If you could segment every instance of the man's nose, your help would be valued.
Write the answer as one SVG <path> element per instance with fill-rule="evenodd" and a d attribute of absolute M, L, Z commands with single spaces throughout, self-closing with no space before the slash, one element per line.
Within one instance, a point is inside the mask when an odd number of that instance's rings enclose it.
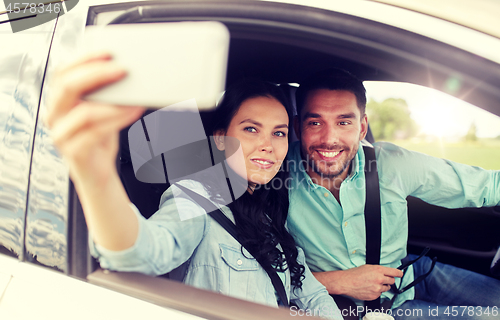
<path fill-rule="evenodd" d="M 333 125 L 328 125 L 323 128 L 321 136 L 321 143 L 328 144 L 335 144 L 339 142 L 340 134 L 338 129 L 337 126 Z"/>

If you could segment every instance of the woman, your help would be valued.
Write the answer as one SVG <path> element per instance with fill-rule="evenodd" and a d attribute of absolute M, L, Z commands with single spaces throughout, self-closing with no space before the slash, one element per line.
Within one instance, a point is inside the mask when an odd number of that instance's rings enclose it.
<path fill-rule="evenodd" d="M 227 206 L 220 206 L 225 200 L 220 198 L 217 184 L 190 180 L 182 181 L 168 189 L 162 197 L 160 208 L 149 220 L 145 220 L 130 202 L 118 176 L 115 165 L 119 130 L 137 120 L 143 112 L 142 108 L 120 107 L 81 101 L 84 94 L 123 78 L 126 73 L 111 62 L 108 54 L 98 54 L 86 58 L 59 72 L 55 78 L 55 94 L 47 119 L 55 143 L 69 164 L 70 173 L 81 201 L 90 233 L 94 242 L 91 246 L 94 255 L 98 257 L 102 267 L 122 271 L 136 271 L 154 275 L 166 273 L 182 265 L 180 276 L 186 284 L 273 306 L 278 306 L 277 295 L 267 273 L 242 245 L 263 261 L 269 263 L 283 281 L 287 298 L 303 309 L 309 309 L 317 315 L 335 319 L 341 319 L 338 309 L 323 286 L 314 278 L 305 264 L 303 253 L 296 248 L 293 239 L 284 227 L 288 208 L 288 194 L 286 188 L 275 189 L 271 179 L 280 179 L 282 186 L 287 174 L 280 170 L 288 149 L 288 135 L 289 115 L 285 107 L 284 98 L 274 86 L 260 82 L 246 82 L 228 89 L 214 117 L 217 121 L 212 130 L 216 147 L 228 156 L 226 169 L 237 174 L 241 183 L 248 185 L 248 191 Z M 240 236 L 239 243 L 182 189 L 187 188 L 207 198 L 220 207 L 223 213 L 234 222 Z M 178 212 L 189 212 L 194 218 L 180 221 Z"/>

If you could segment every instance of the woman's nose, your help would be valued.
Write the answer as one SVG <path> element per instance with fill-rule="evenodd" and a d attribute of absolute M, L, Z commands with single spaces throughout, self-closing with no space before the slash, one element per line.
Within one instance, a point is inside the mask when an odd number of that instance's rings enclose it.
<path fill-rule="evenodd" d="M 260 151 L 264 151 L 270 153 L 274 150 L 273 149 L 271 138 L 267 137 L 263 137 L 260 144 L 259 149 Z"/>

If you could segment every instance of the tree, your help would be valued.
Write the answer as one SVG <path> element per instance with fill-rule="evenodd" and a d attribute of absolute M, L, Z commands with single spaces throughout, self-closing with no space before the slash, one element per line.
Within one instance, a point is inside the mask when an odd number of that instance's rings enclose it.
<path fill-rule="evenodd" d="M 477 134 L 477 128 L 474 122 L 473 122 L 470 127 L 466 135 L 464 136 L 464 140 L 467 141 L 472 142 L 477 141 L 477 137 L 476 132 Z"/>
<path fill-rule="evenodd" d="M 410 111 L 405 100 L 401 99 L 389 98 L 380 103 L 372 99 L 367 104 L 367 113 L 371 130 L 375 140 L 383 140 L 406 139 L 415 136 L 418 130 L 418 126 L 414 120 L 410 116 Z"/>

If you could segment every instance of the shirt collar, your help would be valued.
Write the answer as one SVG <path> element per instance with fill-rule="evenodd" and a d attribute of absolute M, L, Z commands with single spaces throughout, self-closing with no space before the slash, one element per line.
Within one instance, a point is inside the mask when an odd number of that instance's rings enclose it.
<path fill-rule="evenodd" d="M 346 180 L 352 180 L 356 178 L 359 174 L 360 172 L 364 171 L 364 152 L 363 150 L 364 140 L 358 144 L 358 150 L 353 160 L 352 165 L 350 169 L 351 170 Z"/>

